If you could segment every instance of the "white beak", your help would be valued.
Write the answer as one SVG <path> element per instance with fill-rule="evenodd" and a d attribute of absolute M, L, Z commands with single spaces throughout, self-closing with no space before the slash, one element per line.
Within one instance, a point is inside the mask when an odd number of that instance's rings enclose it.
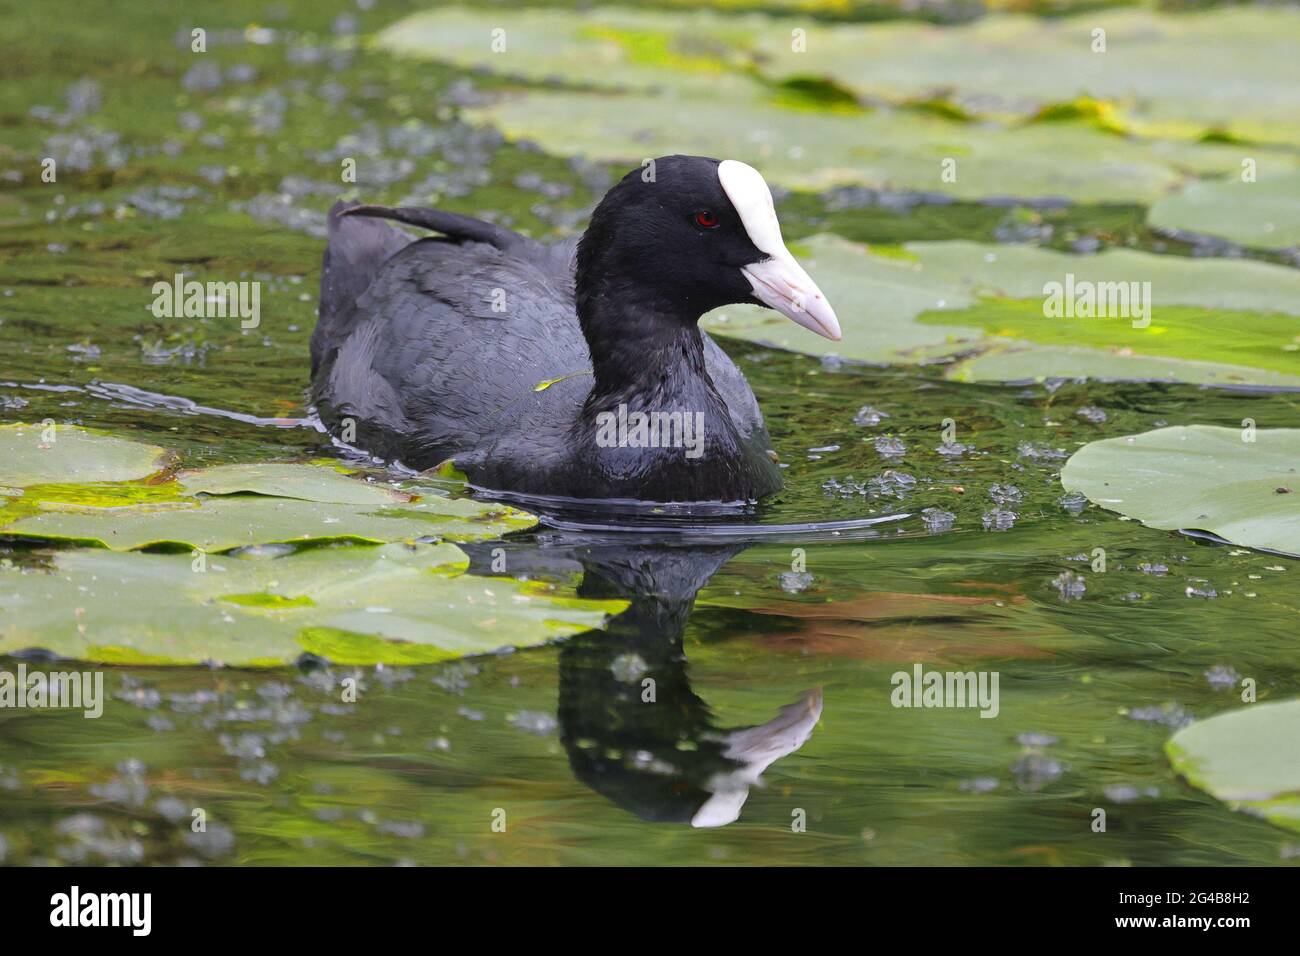
<path fill-rule="evenodd" d="M 783 241 L 770 190 L 762 176 L 752 167 L 733 159 L 719 163 L 719 179 L 754 246 L 769 257 L 741 268 L 757 299 L 806 328 L 834 341 L 841 340 L 841 331 L 836 315 L 822 292 L 790 253 Z"/>
<path fill-rule="evenodd" d="M 822 292 L 789 252 L 783 249 L 782 254 L 741 268 L 753 289 L 756 298 L 800 325 L 833 341 L 841 340 L 841 330 L 835 313 Z"/>

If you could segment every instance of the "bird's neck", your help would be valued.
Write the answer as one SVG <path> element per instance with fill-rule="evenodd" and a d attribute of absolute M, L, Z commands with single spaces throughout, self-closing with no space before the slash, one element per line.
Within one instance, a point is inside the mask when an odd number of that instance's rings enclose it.
<path fill-rule="evenodd" d="M 647 501 L 743 501 L 755 499 L 780 487 L 780 476 L 764 452 L 740 433 L 707 368 L 704 336 L 696 324 L 704 308 L 685 303 L 675 311 L 648 292 L 639 298 L 635 289 L 609 289 L 598 295 L 586 295 L 579 280 L 576 304 L 593 363 L 594 382 L 575 425 L 575 439 L 591 469 L 608 480 L 608 498 L 636 497 Z"/>
<path fill-rule="evenodd" d="M 697 326 L 697 314 L 627 294 L 629 290 L 612 290 L 597 296 L 579 297 L 579 316 L 593 362 L 594 383 L 584 406 L 584 417 L 591 418 L 625 404 L 629 410 L 654 411 L 726 412 L 726 406 L 707 372 L 702 334 Z"/>

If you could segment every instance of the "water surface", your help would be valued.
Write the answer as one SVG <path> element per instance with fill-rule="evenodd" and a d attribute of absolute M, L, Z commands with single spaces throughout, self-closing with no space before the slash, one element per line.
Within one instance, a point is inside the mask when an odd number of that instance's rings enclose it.
<path fill-rule="evenodd" d="M 1294 561 L 1156 530 L 1062 498 L 1058 468 L 1080 443 L 1169 424 L 1300 427 L 1300 397 L 1293 393 L 1096 382 L 985 386 L 946 382 L 941 369 L 856 367 L 730 342 L 761 403 L 786 470 L 786 490 L 745 517 L 745 534 L 686 534 L 663 523 L 613 531 L 571 515 L 505 541 L 470 546 L 475 573 L 491 573 L 491 549 L 505 547 L 508 573 L 576 582 L 584 595 L 630 597 L 633 606 L 604 629 L 541 647 L 480 658 L 435 666 L 359 669 L 315 663 L 275 670 L 106 667 L 112 700 L 99 721 L 51 711 L 0 714 L 0 855 L 9 863 L 604 864 L 1272 864 L 1296 857 L 1295 838 L 1190 788 L 1170 771 L 1162 745 L 1177 726 L 1238 704 L 1222 674 L 1255 677 L 1261 700 L 1292 698 L 1300 687 L 1295 624 L 1300 605 Z M 110 40 L 91 14 L 40 20 L 44 46 L 5 40 L 3 104 L 12 143 L 0 166 L 24 169 L 0 191 L 0 417 L 92 425 L 179 449 L 188 465 L 343 456 L 319 431 L 302 426 L 323 212 L 336 195 L 337 157 L 361 150 L 394 165 L 364 188 L 369 199 L 394 202 L 420 186 L 457 211 L 489 212 L 542 236 L 577 228 L 612 171 L 556 160 L 456 122 L 465 77 L 437 66 L 403 64 L 357 48 L 348 37 L 385 25 L 409 6 L 322 3 L 288 21 L 259 4 L 199 5 L 193 19 L 241 33 L 253 21 L 279 32 L 273 43 L 215 43 L 216 78 L 200 73 L 173 37 L 183 27 L 147 5 L 113 7 L 123 26 Z M 150 284 L 180 272 L 263 280 L 263 326 L 247 332 L 224 320 L 154 320 Z M 1006 209 L 923 205 L 836 213 L 834 227 L 858 239 L 995 238 Z M 915 666 L 999 673 L 999 713 L 893 708 L 891 676 Z M 1070 207 L 1047 216 L 1116 244 L 1152 246 L 1139 216 L 1122 207 Z M 53 145 L 96 157 L 55 186 L 40 185 L 28 159 Z M 786 233 L 794 237 L 827 227 L 822 197 L 793 196 Z M 39 562 L 42 549 L 9 542 L 0 557 Z M 701 805 L 723 793 L 712 814 L 713 829 L 690 826 Z M 35 102 L 71 118 L 63 125 L 28 113 Z M 357 703 L 340 700 L 341 678 L 360 679 Z M 952 419 L 961 451 L 943 445 L 943 420 Z M 189 831 L 192 808 L 206 810 L 207 833 Z M 1065 571 L 1084 576 L 1082 595 L 1061 584 Z M 1107 833 L 1091 831 L 1094 808 L 1108 811 Z M 656 678 L 656 702 L 641 701 L 644 676 Z"/>

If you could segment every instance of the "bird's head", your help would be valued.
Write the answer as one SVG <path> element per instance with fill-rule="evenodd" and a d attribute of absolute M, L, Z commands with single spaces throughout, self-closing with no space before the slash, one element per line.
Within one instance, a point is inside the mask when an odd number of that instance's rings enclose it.
<path fill-rule="evenodd" d="M 577 285 L 580 313 L 586 300 L 603 297 L 694 322 L 707 311 L 730 303 L 757 303 L 776 310 L 806 328 L 833 341 L 842 338 L 838 320 L 826 297 L 784 244 L 769 187 L 759 172 L 743 162 L 676 155 L 650 161 L 630 172 L 610 190 L 597 207 L 578 248 Z"/>

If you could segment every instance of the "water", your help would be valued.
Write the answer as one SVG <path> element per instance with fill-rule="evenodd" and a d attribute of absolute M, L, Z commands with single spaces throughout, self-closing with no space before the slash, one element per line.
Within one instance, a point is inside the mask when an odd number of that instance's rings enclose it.
<path fill-rule="evenodd" d="M 786 490 L 749 512 L 700 531 L 698 517 L 657 513 L 610 528 L 610 517 L 561 509 L 531 533 L 470 547 L 476 573 L 488 573 L 491 548 L 504 545 L 512 573 L 580 582 L 584 595 L 631 597 L 632 608 L 605 628 L 557 644 L 436 666 L 363 669 L 311 666 L 264 671 L 106 667 L 112 701 L 99 721 L 57 711 L 0 714 L 0 842 L 7 862 L 419 863 L 1273 864 L 1294 856 L 1295 836 L 1229 809 L 1174 777 L 1161 749 L 1175 726 L 1237 704 L 1225 672 L 1257 678 L 1261 700 L 1291 698 L 1300 689 L 1295 562 L 1145 527 L 1064 497 L 1057 476 L 1064 457 L 1085 441 L 1173 424 L 1300 426 L 1297 394 L 1140 384 L 962 385 L 927 370 L 835 365 L 743 344 L 727 344 L 757 393 L 785 467 Z M 436 103 L 460 77 L 328 47 L 336 68 L 272 44 L 215 48 L 215 63 L 255 67 L 256 81 L 234 80 L 215 101 L 178 89 L 191 64 L 170 41 L 175 26 L 127 11 L 119 62 L 159 65 L 137 80 L 103 68 L 100 126 L 149 147 L 173 124 L 180 153 L 142 150 L 115 176 L 78 172 L 58 187 L 6 183 L 0 217 L 21 222 L 0 255 L 0 418 L 90 424 L 179 449 L 188 465 L 346 455 L 308 424 L 304 399 L 319 247 L 310 216 L 330 201 L 284 179 L 328 180 L 333 166 L 314 158 L 363 123 L 452 129 L 448 116 L 401 102 L 397 90 L 420 90 Z M 522 169 L 573 187 L 544 214 L 558 222 L 599 195 L 599 174 L 459 131 L 452 146 L 413 158 L 421 171 L 456 177 L 455 151 L 486 150 L 489 181 L 452 198 L 449 209 L 498 211 L 541 235 L 552 227 L 514 182 Z M 149 283 L 183 269 L 264 280 L 261 329 L 215 320 L 156 321 L 147 313 Z M 999 673 L 999 715 L 892 707 L 893 674 L 925 668 Z M 873 241 L 961 236 L 990 239 L 1001 217 L 959 204 L 937 220 L 933 210 L 837 212 Z M 13 50 L 5 98 L 57 103 L 70 82 L 31 50 Z M 40 19 L 75 51 L 108 53 L 87 24 Z M 816 229 L 821 199 L 796 196 L 791 236 Z M 30 119 L 15 127 L 14 149 L 38 151 L 51 130 Z M 212 6 L 206 22 L 242 27 L 265 12 L 254 3 L 243 17 Z M 111 211 L 141 188 L 198 189 L 141 200 L 120 218 Z M 345 5 L 324 3 L 307 15 L 322 38 Z M 1117 226 L 1116 242 L 1150 243 L 1138 220 Z M 8 543 L 0 557 L 39 560 L 40 549 Z M 282 117 L 274 140 L 256 130 L 268 113 Z M 364 30 L 395 15 L 352 11 Z M 359 679 L 356 703 L 340 699 L 342 678 Z M 1075 208 L 1060 214 L 1084 221 L 1118 214 Z M 1091 832 L 1094 807 L 1108 811 L 1107 833 Z M 390 202 L 404 194 L 401 183 L 371 193 Z M 207 832 L 190 830 L 194 808 L 205 811 Z M 655 703 L 643 702 L 645 677 L 655 678 Z"/>

